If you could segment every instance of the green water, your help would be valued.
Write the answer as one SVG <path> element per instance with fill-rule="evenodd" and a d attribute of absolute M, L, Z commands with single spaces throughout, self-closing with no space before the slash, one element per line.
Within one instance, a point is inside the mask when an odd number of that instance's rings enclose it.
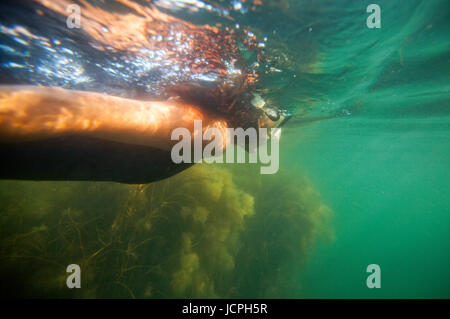
<path fill-rule="evenodd" d="M 235 15 L 241 24 L 249 26 L 260 36 L 268 36 L 267 50 L 280 59 L 275 66 L 283 71 L 262 76 L 257 87 L 267 89 L 265 97 L 296 114 L 283 129 L 280 149 L 281 155 L 280 172 L 274 176 L 261 176 L 255 166 L 223 165 L 197 167 L 165 181 L 147 185 L 125 185 L 116 183 L 74 182 L 0 182 L 0 246 L 2 295 L 52 297 L 142 297 L 146 298 L 199 297 L 382 298 L 450 298 L 450 64 L 450 2 L 445 0 L 371 1 L 286 1 L 272 1 L 260 12 Z M 65 266 L 78 262 L 83 268 L 83 290 L 67 291 Z M 381 289 L 369 289 L 366 285 L 366 266 L 377 263 L 381 268 Z M 381 29 L 368 29 L 366 7 L 373 2 L 381 6 Z M 211 13 L 191 19 L 203 23 L 227 22 Z"/>
<path fill-rule="evenodd" d="M 382 11 L 382 28 L 377 30 L 361 28 L 363 17 L 345 20 L 336 17 L 336 31 L 342 26 L 344 31 L 324 34 L 322 52 L 325 61 L 321 68 L 326 73 L 326 92 L 322 97 L 322 105 L 334 104 L 353 112 L 349 117 L 325 121 L 298 130 L 299 142 L 293 142 L 296 151 L 286 150 L 286 165 L 297 163 L 306 168 L 310 177 L 334 212 L 334 224 L 336 239 L 334 243 L 320 245 L 308 262 L 308 270 L 301 276 L 306 284 L 306 297 L 317 298 L 436 298 L 450 296 L 450 220 L 449 201 L 450 161 L 449 28 L 450 6 L 446 1 L 408 1 L 401 4 L 391 1 L 379 1 Z M 379 264 L 382 272 L 382 288 L 370 290 L 365 286 L 366 266 L 373 263 Z M 343 27 L 353 22 L 353 28 Z"/>
<path fill-rule="evenodd" d="M 422 123 L 417 124 L 418 119 L 409 120 L 417 125 L 418 129 L 399 132 L 383 125 L 371 123 L 371 131 L 367 130 L 368 122 L 363 120 L 358 124 L 346 119 L 331 123 L 323 123 L 305 130 L 308 137 L 298 145 L 299 161 L 308 171 L 313 181 L 335 213 L 334 224 L 336 239 L 334 243 L 321 245 L 309 261 L 308 271 L 302 276 L 307 285 L 307 296 L 315 298 L 436 298 L 449 296 L 450 236 L 448 227 L 450 220 L 448 203 L 449 193 L 449 170 L 448 161 L 450 153 L 445 129 L 432 132 L 421 129 Z M 382 271 L 382 289 L 369 290 L 365 283 L 367 264 L 379 264 Z"/>

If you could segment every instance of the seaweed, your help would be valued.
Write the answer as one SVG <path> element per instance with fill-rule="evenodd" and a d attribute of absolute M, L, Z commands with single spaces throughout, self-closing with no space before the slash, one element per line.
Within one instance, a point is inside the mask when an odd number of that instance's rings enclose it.
<path fill-rule="evenodd" d="M 0 181 L 0 265 L 1 295 L 19 297 L 143 298 L 292 297 L 301 295 L 301 285 L 296 279 L 317 238 L 332 233 L 328 223 L 331 212 L 323 203 L 309 181 L 303 175 L 281 172 L 275 175 L 260 175 L 259 170 L 250 165 L 205 165 L 199 164 L 174 177 L 155 183 L 138 185 L 98 182 L 32 182 Z M 81 289 L 69 289 L 66 285 L 66 266 L 77 263 L 81 268 Z"/>

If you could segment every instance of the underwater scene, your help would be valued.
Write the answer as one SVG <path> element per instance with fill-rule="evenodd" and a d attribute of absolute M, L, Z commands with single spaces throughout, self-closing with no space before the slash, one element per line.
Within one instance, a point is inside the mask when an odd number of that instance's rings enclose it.
<path fill-rule="evenodd" d="M 0 297 L 19 298 L 355 298 L 450 298 L 450 1 L 444 0 L 113 0 L 2 0 L 0 7 Z M 254 131 L 257 144 L 252 144 L 252 135 L 228 139 L 228 127 Z M 213 162 L 203 157 L 212 140 L 211 131 L 216 143 L 210 155 L 218 158 L 224 154 L 227 160 Z M 175 160 L 174 153 L 186 136 L 187 145 Z M 81 278 L 70 277 L 79 271 Z"/>

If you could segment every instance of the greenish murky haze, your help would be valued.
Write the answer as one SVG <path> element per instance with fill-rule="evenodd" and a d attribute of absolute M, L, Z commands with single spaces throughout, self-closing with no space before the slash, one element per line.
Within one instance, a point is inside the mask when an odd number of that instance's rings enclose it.
<path fill-rule="evenodd" d="M 336 24 L 320 35 L 321 69 L 323 73 L 316 79 L 325 90 L 320 95 L 319 108 L 337 108 L 349 113 L 347 117 L 324 121 L 297 130 L 299 139 L 290 138 L 292 146 L 285 150 L 285 165 L 296 163 L 304 168 L 334 213 L 335 243 L 320 245 L 309 260 L 306 273 L 301 275 L 306 287 L 306 296 L 316 298 L 437 298 L 450 296 L 450 235 L 449 188 L 450 172 L 449 119 L 450 111 L 449 88 L 449 3 L 444 1 L 410 1 L 399 3 L 395 1 L 379 1 L 382 11 L 382 28 L 371 30 L 362 27 L 364 18 L 357 13 L 360 4 L 345 8 L 335 8 L 334 20 Z M 365 267 L 372 263 L 379 264 L 382 271 L 382 289 L 369 290 L 365 285 Z"/>
<path fill-rule="evenodd" d="M 229 14 L 242 26 L 247 26 L 260 38 L 267 37 L 267 50 L 272 57 L 271 66 L 279 71 L 262 74 L 257 87 L 263 97 L 295 114 L 282 129 L 280 171 L 275 175 L 261 176 L 256 165 L 198 165 L 165 181 L 144 185 L 95 182 L 38 182 L 0 181 L 0 278 L 2 295 L 25 297 L 90 297 L 150 298 L 197 297 L 384 298 L 450 298 L 450 80 L 450 4 L 447 0 L 369 1 L 286 1 L 268 2 L 259 10 L 234 10 Z M 67 264 L 77 263 L 82 267 L 83 288 L 75 291 L 65 288 Z M 377 263 L 381 268 L 381 289 L 369 289 L 366 285 L 366 266 Z M 368 29 L 366 6 L 376 2 L 381 8 L 381 29 Z M 198 23 L 232 23 L 211 13 L 187 18 L 177 11 L 176 16 Z M 5 55 L 2 59 L 2 74 L 18 74 L 15 83 L 27 77 L 5 62 L 22 63 Z M 43 79 L 31 76 L 32 84 Z"/>

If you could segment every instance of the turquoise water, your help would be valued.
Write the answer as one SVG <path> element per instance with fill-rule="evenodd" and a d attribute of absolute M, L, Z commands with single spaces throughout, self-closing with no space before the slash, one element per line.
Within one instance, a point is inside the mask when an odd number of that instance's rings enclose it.
<path fill-rule="evenodd" d="M 450 257 L 449 211 L 450 147 L 448 142 L 450 106 L 449 91 L 449 5 L 442 1 L 409 1 L 400 5 L 393 1 L 380 2 L 382 9 L 382 29 L 371 30 L 360 27 L 347 28 L 345 24 L 363 25 L 363 17 L 345 20 L 336 18 L 336 31 L 342 26 L 343 32 L 324 35 L 323 53 L 325 61 L 321 69 L 332 73 L 324 75 L 329 86 L 322 105 L 337 104 L 337 108 L 347 108 L 352 114 L 345 118 L 329 120 L 299 130 L 300 140 L 296 145 L 296 151 L 286 154 L 286 162 L 297 162 L 306 168 L 318 189 L 335 212 L 334 224 L 337 240 L 331 245 L 321 245 L 309 262 L 309 270 L 302 276 L 307 283 L 307 296 L 315 298 L 437 298 L 450 296 L 450 276 L 448 272 Z M 369 290 L 365 285 L 365 267 L 372 263 L 379 264 L 382 271 L 382 289 Z"/>
<path fill-rule="evenodd" d="M 305 129 L 308 135 L 298 146 L 298 162 L 307 167 L 313 181 L 334 211 L 335 243 L 321 245 L 309 261 L 308 271 L 302 275 L 307 284 L 307 296 L 315 298 L 437 298 L 449 296 L 449 248 L 450 238 L 448 227 L 450 221 L 448 204 L 449 192 L 448 184 L 449 176 L 448 158 L 449 152 L 445 128 L 434 132 L 422 129 L 417 119 L 409 120 L 419 128 L 413 130 L 391 131 L 394 124 L 388 128 L 384 124 L 344 119 L 333 123 L 329 122 Z M 365 286 L 366 266 L 373 263 L 379 264 L 382 271 L 382 289 L 370 290 Z M 366 127 L 370 124 L 373 128 L 369 132 Z"/>
<path fill-rule="evenodd" d="M 27 285 L 37 277 L 53 278 L 54 271 L 64 280 L 65 265 L 74 260 L 88 267 L 90 289 L 77 297 L 222 297 L 367 298 L 450 298 L 450 80 L 450 3 L 444 0 L 372 1 L 285 1 L 266 1 L 262 8 L 252 11 L 249 3 L 235 1 L 216 4 L 216 10 L 190 15 L 183 11 L 173 11 L 174 15 L 196 23 L 248 26 L 260 38 L 267 37 L 266 47 L 278 71 L 266 73 L 263 65 L 257 88 L 274 104 L 295 115 L 283 128 L 280 150 L 281 154 L 280 175 L 264 178 L 247 169 L 225 167 L 201 168 L 158 184 L 134 186 L 113 183 L 1 182 L 2 224 L 0 256 L 12 264 L 3 264 L 0 273 L 2 279 L 17 275 Z M 86 66 L 84 75 L 96 80 L 83 82 L 70 70 L 48 68 L 44 75 L 37 73 L 35 57 L 46 66 L 53 62 L 40 51 L 26 59 L 18 47 L 13 57 L 2 58 L 2 83 L 19 82 L 119 93 L 130 89 L 111 73 L 95 78 Z M 19 296 L 43 296 L 73 297 L 50 279 L 13 292 Z M 366 6 L 373 2 L 381 6 L 381 29 L 368 29 Z M 367 289 L 366 266 L 377 263 L 381 268 L 381 289 Z M 75 56 L 73 60 L 98 62 L 109 66 L 110 59 L 84 48 L 86 56 Z M 42 264 L 30 266 L 22 260 L 35 257 L 37 251 L 48 260 Z M 71 50 L 75 46 L 56 30 L 54 34 Z M 219 14 L 223 8 L 229 8 L 232 21 Z M 40 233 L 28 241 L 19 239 L 34 233 Z M 131 81 L 138 86 L 143 81 L 140 77 Z M 247 10 L 231 9 L 239 3 Z M 331 236 L 318 236 L 321 230 Z M 215 214 L 217 219 L 207 219 Z"/>

